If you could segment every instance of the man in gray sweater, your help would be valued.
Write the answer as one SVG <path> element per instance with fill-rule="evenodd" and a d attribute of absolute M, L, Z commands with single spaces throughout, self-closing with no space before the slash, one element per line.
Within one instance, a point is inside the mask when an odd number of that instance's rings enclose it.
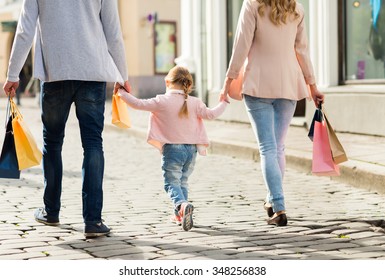
<path fill-rule="evenodd" d="M 83 181 L 82 187 L 83 217 L 85 225 L 84 233 L 87 238 L 107 235 L 111 229 L 102 222 L 104 158 L 102 140 L 106 94 L 106 82 L 115 82 L 115 89 L 123 87 L 130 92 L 124 47 L 119 20 L 117 0 L 94 0 L 90 1 L 68 0 L 24 0 L 11 54 L 7 78 L 4 88 L 5 94 L 13 97 L 19 84 L 19 75 L 35 38 L 34 59 L 34 77 L 41 79 L 41 97 L 43 132 L 44 207 L 36 209 L 34 216 L 37 221 L 52 226 L 59 224 L 60 200 L 62 188 L 62 176 L 63 170 L 61 154 L 66 122 L 73 102 L 76 107 L 76 115 L 79 122 L 83 152 L 83 163 L 82 167 Z"/>

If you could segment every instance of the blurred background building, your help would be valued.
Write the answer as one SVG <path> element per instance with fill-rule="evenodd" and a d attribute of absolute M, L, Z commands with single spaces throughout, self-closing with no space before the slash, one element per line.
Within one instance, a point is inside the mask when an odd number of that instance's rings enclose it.
<path fill-rule="evenodd" d="M 135 95 L 145 98 L 164 92 L 164 75 L 176 63 L 187 67 L 194 74 L 196 86 L 195 93 L 210 106 L 216 105 L 231 54 L 234 34 L 243 0 L 119 0 L 120 15 L 125 43 L 130 79 Z M 385 136 L 385 59 L 385 0 L 297 0 L 305 7 L 310 49 L 319 88 L 327 94 L 325 107 L 336 131 Z M 15 28 L 20 10 L 21 0 L 0 0 L 0 20 L 2 29 L 0 33 L 0 83 L 4 81 Z M 233 101 L 221 118 L 230 121 L 249 122 L 242 102 Z M 305 125 L 310 122 L 315 109 L 312 102 L 302 101 L 298 105 L 294 122 L 299 125 Z M 27 61 L 25 73 L 30 75 L 30 66 Z"/>
<path fill-rule="evenodd" d="M 179 56 L 180 37 L 180 0 L 118 0 L 123 37 L 125 44 L 127 61 L 131 83 L 135 94 L 141 97 L 148 97 L 156 94 L 163 93 L 165 89 L 164 82 L 165 73 L 174 65 L 175 58 Z M 0 0 L 0 21 L 1 25 L 0 34 L 0 83 L 4 82 L 6 78 L 7 68 L 13 40 L 19 15 L 21 10 L 22 0 Z M 26 78 L 22 72 L 20 78 L 29 82 L 32 76 L 32 56 L 25 65 Z"/>
<path fill-rule="evenodd" d="M 385 1 L 378 0 L 298 0 L 305 8 L 311 55 L 319 87 L 327 94 L 325 107 L 334 126 L 337 131 L 385 136 L 385 126 L 382 122 L 385 117 L 385 71 L 384 66 L 385 50 L 385 36 L 380 35 L 385 28 Z M 186 57 L 186 61 L 195 61 L 196 76 L 198 77 L 198 91 L 211 106 L 217 102 L 219 90 L 222 86 L 232 49 L 233 37 L 243 0 L 181 0 L 182 25 L 189 21 L 189 27 L 184 28 L 189 31 L 189 36 L 182 36 L 182 57 Z M 232 101 L 232 105 L 228 107 L 222 119 L 233 121 L 248 121 L 242 102 Z M 300 124 L 309 123 L 314 113 L 314 105 L 310 102 L 300 102 L 296 114 L 295 122 Z M 379 41 L 384 43 L 376 48 L 381 48 L 384 53 L 376 57 L 371 50 L 371 46 Z M 372 25 L 380 33 L 375 36 L 371 33 Z"/>

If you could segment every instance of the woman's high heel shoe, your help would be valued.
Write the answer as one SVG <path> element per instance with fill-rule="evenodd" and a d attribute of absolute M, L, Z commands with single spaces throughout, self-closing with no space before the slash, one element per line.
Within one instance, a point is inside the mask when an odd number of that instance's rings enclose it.
<path fill-rule="evenodd" d="M 267 204 L 265 201 L 264 205 L 263 205 L 265 210 L 266 210 L 268 217 L 272 217 L 274 214 L 273 208 L 271 206 L 267 206 Z"/>
<path fill-rule="evenodd" d="M 271 225 L 282 226 L 286 226 L 287 224 L 287 217 L 285 213 L 283 213 L 273 217 L 267 219 L 267 224 Z"/>

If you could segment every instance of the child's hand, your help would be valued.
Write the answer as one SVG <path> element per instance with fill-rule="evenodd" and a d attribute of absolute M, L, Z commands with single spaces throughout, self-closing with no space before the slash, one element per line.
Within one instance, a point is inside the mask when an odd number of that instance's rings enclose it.
<path fill-rule="evenodd" d="M 132 94 L 128 92 L 124 89 L 126 88 L 121 87 L 115 94 L 120 97 L 124 99 L 125 98 L 126 98 Z"/>

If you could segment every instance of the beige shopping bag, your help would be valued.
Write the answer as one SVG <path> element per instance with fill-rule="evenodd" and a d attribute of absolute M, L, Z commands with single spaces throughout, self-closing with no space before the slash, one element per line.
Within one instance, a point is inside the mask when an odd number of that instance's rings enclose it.
<path fill-rule="evenodd" d="M 346 153 L 342 145 L 336 135 L 334 130 L 329 121 L 324 111 L 323 110 L 324 119 L 326 123 L 327 130 L 331 149 L 334 162 L 337 164 L 339 164 L 348 160 Z"/>

